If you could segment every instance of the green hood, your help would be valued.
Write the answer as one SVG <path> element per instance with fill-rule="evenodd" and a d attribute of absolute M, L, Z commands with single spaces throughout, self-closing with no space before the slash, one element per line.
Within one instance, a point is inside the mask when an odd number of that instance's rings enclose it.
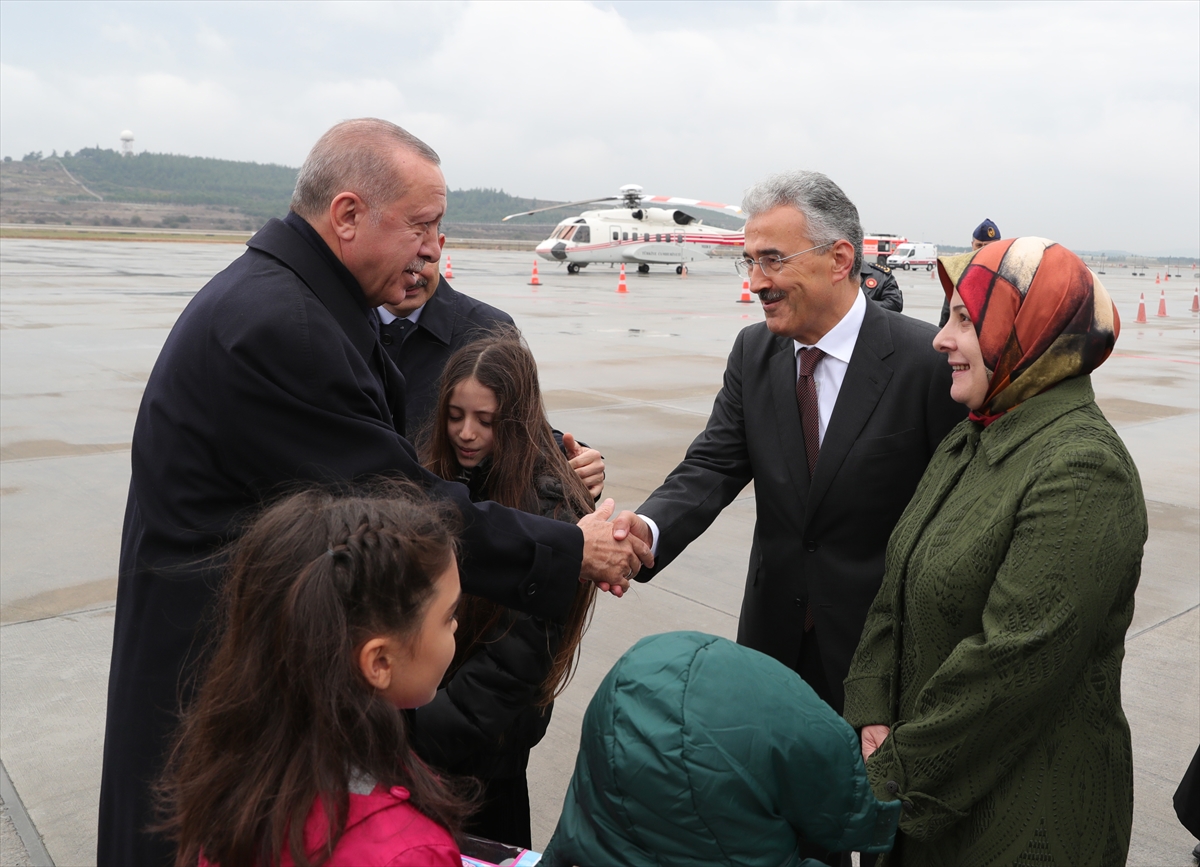
<path fill-rule="evenodd" d="M 798 844 L 803 839 L 832 850 L 887 851 L 891 846 L 901 804 L 879 802 L 869 789 L 856 733 L 791 670 L 769 657 L 721 638 L 696 632 L 679 632 L 647 637 L 636 644 L 616 664 L 596 691 L 584 719 L 580 751 L 558 826 L 542 860 L 545 865 L 749 865 L 799 865 Z"/>

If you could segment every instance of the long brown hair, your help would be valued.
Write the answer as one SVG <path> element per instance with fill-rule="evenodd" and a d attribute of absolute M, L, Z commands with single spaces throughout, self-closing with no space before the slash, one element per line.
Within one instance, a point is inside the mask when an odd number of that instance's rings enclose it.
<path fill-rule="evenodd" d="M 562 498 L 551 517 L 574 522 L 595 510 L 595 502 L 558 447 L 548 420 L 540 390 L 536 361 L 515 327 L 501 326 L 455 352 L 446 365 L 424 457 L 427 468 L 444 479 L 457 479 L 462 471 L 448 434 L 449 401 L 457 385 L 472 378 L 493 392 L 498 406 L 492 420 L 493 446 L 482 494 L 490 501 L 539 515 L 539 480 L 561 488 Z M 589 581 L 577 589 L 554 662 L 542 690 L 539 706 L 547 706 L 566 688 L 573 674 L 581 640 L 587 627 L 595 600 L 595 586 Z M 503 606 L 466 593 L 460 606 L 456 656 L 449 671 L 454 671 L 477 651 L 479 643 L 505 612 Z"/>
<path fill-rule="evenodd" d="M 263 512 L 234 545 L 221 595 L 221 635 L 195 699 L 185 714 L 159 793 L 165 819 L 160 828 L 178 843 L 177 865 L 194 867 L 200 854 L 223 867 L 278 864 L 285 846 L 298 865 L 321 864 L 330 856 L 345 827 L 351 773 L 408 788 L 415 808 L 457 834 L 466 804 L 448 783 L 435 776 L 409 749 L 404 714 L 368 686 L 356 663 L 357 648 L 372 636 L 387 635 L 408 639 L 417 631 L 435 591 L 436 579 L 457 555 L 456 514 L 425 497 L 413 484 L 380 482 L 370 490 L 352 493 L 311 490 L 295 494 Z M 324 849 L 308 853 L 304 837 L 306 819 L 318 796 L 330 821 Z"/>

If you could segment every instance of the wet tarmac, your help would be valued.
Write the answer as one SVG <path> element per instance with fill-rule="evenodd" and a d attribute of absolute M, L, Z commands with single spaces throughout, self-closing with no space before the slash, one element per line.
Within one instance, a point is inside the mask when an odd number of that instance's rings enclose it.
<path fill-rule="evenodd" d="M 93 864 L 103 719 L 120 533 L 128 481 L 130 436 L 142 388 L 169 329 L 184 305 L 209 277 L 242 252 L 237 245 L 6 240 L 0 241 L 0 757 L 21 803 L 5 807 L 27 812 L 56 864 Z M 608 463 L 608 490 L 622 508 L 634 508 L 664 478 L 705 423 L 735 334 L 762 317 L 757 304 L 739 304 L 740 281 L 729 262 L 695 263 L 686 279 L 665 268 L 628 276 L 629 294 L 617 295 L 617 271 L 593 265 L 578 276 L 540 262 L 541 287 L 528 286 L 533 254 L 455 249 L 455 287 L 507 310 L 521 326 L 537 358 L 552 422 L 602 450 Z M 1123 689 L 1135 749 L 1135 823 L 1130 865 L 1188 865 L 1194 841 L 1175 819 L 1169 800 L 1200 738 L 1200 322 L 1188 311 L 1197 282 L 1190 273 L 1156 286 L 1153 278 L 1110 273 L 1102 277 L 1118 306 L 1124 326 L 1113 357 L 1093 377 L 1100 405 L 1126 441 L 1142 475 L 1152 525 L 1127 650 Z M 734 636 L 755 509 L 750 487 L 664 575 L 621 599 L 601 598 L 574 682 L 558 702 L 547 738 L 533 753 L 530 767 L 535 847 L 549 840 L 573 764 L 582 713 L 598 681 L 621 652 L 643 635 L 684 627 Z M 936 280 L 924 271 L 899 274 L 907 315 L 935 322 L 943 299 Z M 1134 323 L 1139 293 L 1146 293 L 1149 323 Z M 1168 318 L 1155 318 L 1160 290 L 1166 289 Z"/>

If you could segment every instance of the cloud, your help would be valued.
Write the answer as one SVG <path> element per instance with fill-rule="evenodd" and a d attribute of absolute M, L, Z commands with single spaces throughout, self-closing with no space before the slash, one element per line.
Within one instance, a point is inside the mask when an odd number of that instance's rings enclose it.
<path fill-rule="evenodd" d="M 197 47 L 206 52 L 226 55 L 231 52 L 232 48 L 231 42 L 213 28 L 202 24 L 196 30 L 195 36 Z"/>
<path fill-rule="evenodd" d="M 81 4 L 58 14 L 37 4 L 6 3 L 0 109 L 0 147 L 6 154 L 107 143 L 128 125 L 143 148 L 297 165 L 320 133 L 339 118 L 366 115 L 388 116 L 424 138 L 442 154 L 451 186 L 495 186 L 541 198 L 584 198 L 633 181 L 654 192 L 738 201 L 744 188 L 770 171 L 794 167 L 822 169 L 841 184 L 858 204 L 868 228 L 956 244 L 986 215 L 1006 231 L 1047 235 L 1084 249 L 1112 247 L 1196 254 L 1200 236 L 1200 71 L 1195 62 L 1196 4 L 1120 4 L 820 3 L 339 3 L 272 4 Z"/>

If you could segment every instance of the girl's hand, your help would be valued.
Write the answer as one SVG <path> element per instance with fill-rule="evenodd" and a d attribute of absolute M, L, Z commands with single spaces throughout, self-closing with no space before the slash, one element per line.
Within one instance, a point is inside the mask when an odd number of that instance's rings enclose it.
<path fill-rule="evenodd" d="M 887 725 L 876 725 L 863 726 L 861 733 L 861 746 L 864 762 L 878 749 L 889 735 L 891 731 Z"/>

